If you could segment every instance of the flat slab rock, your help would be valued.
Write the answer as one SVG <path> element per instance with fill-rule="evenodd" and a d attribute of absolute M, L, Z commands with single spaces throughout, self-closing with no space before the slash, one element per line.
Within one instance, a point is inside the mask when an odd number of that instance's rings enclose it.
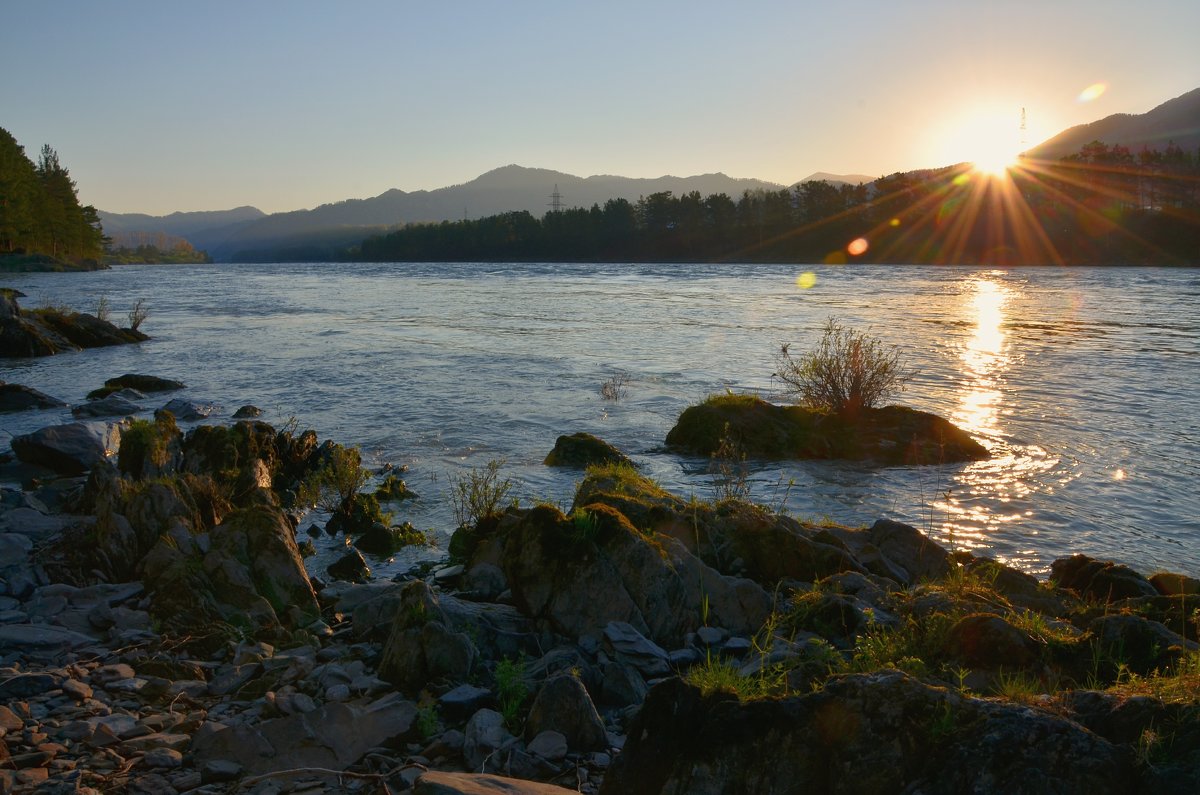
<path fill-rule="evenodd" d="M 414 791 L 415 795 L 566 795 L 576 791 L 549 784 L 486 774 L 473 774 L 430 771 L 420 776 L 415 782 Z"/>

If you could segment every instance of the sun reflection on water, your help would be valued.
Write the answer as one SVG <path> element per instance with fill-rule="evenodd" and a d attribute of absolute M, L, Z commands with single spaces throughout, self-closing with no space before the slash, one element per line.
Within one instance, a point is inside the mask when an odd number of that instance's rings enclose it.
<path fill-rule="evenodd" d="M 975 550 L 991 546 L 987 537 L 1007 526 L 1016 526 L 1029 517 L 1028 500 L 1036 475 L 1053 466 L 1056 460 L 1039 446 L 1012 444 L 1003 421 L 1006 412 L 1004 385 L 1016 358 L 1004 327 L 1010 304 L 1019 297 L 1018 289 L 999 279 L 982 276 L 967 282 L 962 309 L 964 318 L 973 324 L 971 336 L 965 341 L 960 354 L 962 379 L 953 421 L 979 439 L 993 453 L 990 459 L 969 465 L 947 484 L 933 485 L 933 497 L 928 503 L 931 530 L 942 542 L 955 549 Z M 1019 566 L 1022 560 L 1009 558 L 1001 561 Z"/>

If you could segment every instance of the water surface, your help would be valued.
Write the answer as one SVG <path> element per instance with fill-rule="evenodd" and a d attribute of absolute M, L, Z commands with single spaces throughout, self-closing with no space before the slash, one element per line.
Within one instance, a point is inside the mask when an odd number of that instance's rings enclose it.
<path fill-rule="evenodd" d="M 48 301 L 90 311 L 105 294 L 119 319 L 136 298 L 144 298 L 153 314 L 142 329 L 154 337 L 149 343 L 31 360 L 0 360 L 0 379 L 24 383 L 73 403 L 114 374 L 138 372 L 178 378 L 190 385 L 186 397 L 220 403 L 222 421 L 245 402 L 258 405 L 273 423 L 294 417 L 326 438 L 361 446 L 373 463 L 408 464 L 407 480 L 423 499 L 400 507 L 397 516 L 445 537 L 453 523 L 447 500 L 448 478 L 500 457 L 522 500 L 545 499 L 568 506 L 580 474 L 540 465 L 558 434 L 588 430 L 620 446 L 668 489 L 707 498 L 712 488 L 706 461 L 667 454 L 659 446 L 680 412 L 708 394 L 727 389 L 774 395 L 774 353 L 783 341 L 802 351 L 831 314 L 902 348 L 919 375 L 898 401 L 947 416 L 969 430 L 994 453 L 990 461 L 962 465 L 880 468 L 837 462 L 753 463 L 753 497 L 802 517 L 866 525 L 883 516 L 913 523 L 941 541 L 1045 574 L 1051 560 L 1076 551 L 1116 559 L 1146 571 L 1164 567 L 1200 575 L 1200 269 L 1053 268 L 1000 270 L 904 266 L 811 267 L 757 265 L 291 264 L 287 265 L 128 266 L 86 274 L 14 274 L 2 282 L 26 292 L 25 307 Z M 37 412 L 0 418 L 4 431 L 17 434 L 67 417 L 63 412 Z M 628 373 L 627 397 L 617 402 L 602 400 L 599 387 L 616 373 Z M 816 274 L 811 289 L 796 286 L 801 270 Z"/>

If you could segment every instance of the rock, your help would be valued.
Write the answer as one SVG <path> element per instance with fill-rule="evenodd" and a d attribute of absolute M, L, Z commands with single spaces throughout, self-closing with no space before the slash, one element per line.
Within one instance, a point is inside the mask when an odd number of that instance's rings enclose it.
<path fill-rule="evenodd" d="M 864 409 L 852 419 L 797 405 L 779 406 L 750 395 L 726 395 L 712 396 L 703 403 L 686 409 L 665 438 L 668 448 L 706 457 L 711 456 L 727 437 L 734 438 L 746 456 L 758 458 L 836 459 L 863 460 L 885 465 L 937 464 L 988 459 L 991 454 L 965 431 L 936 415 L 901 406 Z"/>
<path fill-rule="evenodd" d="M 195 763 L 203 772 L 208 766 L 218 762 L 234 763 L 248 776 L 299 767 L 322 767 L 340 770 L 354 764 L 371 748 L 404 740 L 413 735 L 417 707 L 393 694 L 364 706 L 330 702 L 310 712 L 262 721 L 256 725 L 246 724 L 227 727 L 209 734 L 197 734 L 191 745 Z"/>
<path fill-rule="evenodd" d="M 1100 561 L 1083 554 L 1077 554 L 1070 557 L 1056 560 L 1051 564 L 1051 578 L 1061 588 L 1065 588 L 1097 601 L 1108 602 L 1143 596 L 1156 596 L 1159 592 L 1146 578 L 1126 566 L 1109 561 Z"/>
<path fill-rule="evenodd" d="M 181 398 L 174 398 L 163 406 L 159 411 L 168 411 L 179 421 L 192 422 L 204 419 L 210 416 L 219 407 L 213 404 L 194 401 Z"/>
<path fill-rule="evenodd" d="M 454 631 L 436 596 L 425 582 L 417 580 L 404 586 L 394 620 L 379 663 L 379 676 L 402 690 L 414 692 L 432 681 L 443 680 L 462 683 L 468 676 L 476 655 L 475 647 L 465 633 Z"/>
<path fill-rule="evenodd" d="M 224 759 L 209 759 L 202 762 L 200 766 L 201 781 L 206 784 L 221 783 L 234 780 L 240 777 L 243 772 L 243 767 L 235 761 Z"/>
<path fill-rule="evenodd" d="M 118 416 L 129 416 L 143 411 L 142 407 L 131 401 L 116 395 L 111 395 L 104 398 L 76 406 L 72 410 L 72 415 L 78 418 L 92 418 Z"/>
<path fill-rule="evenodd" d="M 61 474 L 71 476 L 81 474 L 100 463 L 118 446 L 120 431 L 108 426 L 89 423 L 70 423 L 43 428 L 30 434 L 14 437 L 11 445 L 18 458 L 23 462 L 47 467 Z"/>
<path fill-rule="evenodd" d="M 0 626 L 0 655 L 17 651 L 42 657 L 51 656 L 70 650 L 95 644 L 95 640 L 87 635 L 51 625 L 37 624 L 9 624 Z"/>
<path fill-rule="evenodd" d="M 669 657 L 666 651 L 640 633 L 631 625 L 625 622 L 612 621 L 608 623 L 603 630 L 603 635 L 608 647 L 618 659 L 631 665 L 648 678 L 664 676 L 670 672 Z"/>
<path fill-rule="evenodd" d="M 622 464 L 633 466 L 632 462 L 626 455 L 610 444 L 591 434 L 581 432 L 570 435 L 562 435 L 557 438 L 554 448 L 546 457 L 543 463 L 547 466 L 583 469 L 591 465 L 600 464 Z"/>
<path fill-rule="evenodd" d="M 552 629 L 573 639 L 600 630 L 611 621 L 625 622 L 657 644 L 680 646 L 685 635 L 702 625 L 700 607 L 707 598 L 712 621 L 735 631 L 754 632 L 770 612 L 770 599 L 763 589 L 751 583 L 725 577 L 703 563 L 673 538 L 646 534 L 633 527 L 625 516 L 610 506 L 596 503 L 585 507 L 595 528 L 582 536 L 573 521 L 549 505 L 511 513 L 497 526 L 495 541 L 503 545 L 501 563 L 517 608 L 524 614 L 544 622 Z M 476 548 L 486 550 L 492 539 Z"/>
<path fill-rule="evenodd" d="M 0 682 L 0 701 L 7 701 L 15 699 L 22 699 L 40 695 L 54 689 L 60 688 L 63 682 L 63 677 L 53 674 L 41 672 L 32 672 L 8 677 Z"/>
<path fill-rule="evenodd" d="M 949 630 L 946 640 L 946 652 L 952 659 L 956 659 L 971 667 L 994 670 L 1029 667 L 1038 660 L 1038 648 L 1034 639 L 999 616 L 986 613 L 977 613 L 962 617 Z"/>
<path fill-rule="evenodd" d="M 526 736 L 532 738 L 547 730 L 562 734 L 570 748 L 578 750 L 592 750 L 607 747 L 604 726 L 586 689 L 578 679 L 568 673 L 549 678 L 541 687 L 534 698 L 526 724 Z"/>
<path fill-rule="evenodd" d="M 627 744 L 606 775 L 600 794 L 703 792 L 778 794 L 795 792 L 800 781 L 806 791 L 872 793 L 920 792 L 936 795 L 965 792 L 1018 792 L 1034 795 L 1064 792 L 1086 792 L 1098 795 L 1136 791 L 1134 772 L 1125 751 L 1062 717 L 1015 704 L 968 698 L 950 690 L 928 686 L 897 671 L 835 677 L 820 691 L 798 696 L 741 702 L 729 693 L 706 696 L 677 679 L 656 686 L 629 728 Z"/>
<path fill-rule="evenodd" d="M 504 718 L 500 713 L 490 709 L 480 709 L 468 720 L 464 729 L 463 758 L 471 770 L 483 770 L 488 758 L 515 739 L 505 726 Z"/>
<path fill-rule="evenodd" d="M 148 750 L 143 758 L 143 763 L 152 768 L 173 769 L 182 766 L 182 755 L 180 751 L 167 747 L 159 747 Z"/>
<path fill-rule="evenodd" d="M 469 590 L 480 598 L 489 601 L 493 601 L 509 587 L 503 571 L 497 566 L 486 562 L 480 562 L 471 567 L 466 573 L 466 586 Z"/>
<path fill-rule="evenodd" d="M 62 689 L 64 693 L 77 702 L 83 702 L 93 697 L 93 689 L 83 682 L 73 679 L 67 679 L 62 684 Z"/>
<path fill-rule="evenodd" d="M 1149 576 L 1149 581 L 1160 594 L 1169 596 L 1192 595 L 1200 594 L 1200 580 L 1186 575 L 1163 572 L 1159 572 Z"/>
<path fill-rule="evenodd" d="M 106 380 L 103 387 L 88 393 L 88 399 L 102 398 L 112 393 L 125 388 L 130 388 L 145 393 L 172 391 L 185 388 L 185 384 L 181 382 L 156 376 L 137 374 L 127 374 Z"/>
<path fill-rule="evenodd" d="M 478 710 L 495 705 L 495 697 L 491 691 L 486 689 L 467 684 L 462 684 L 441 695 L 438 699 L 438 703 L 441 713 L 447 721 L 454 722 L 467 719 Z"/>
<path fill-rule="evenodd" d="M 252 405 L 248 404 L 240 407 L 233 415 L 233 419 L 251 419 L 256 418 L 262 415 L 262 410 Z"/>
<path fill-rule="evenodd" d="M 549 761 L 557 761 L 563 759 L 568 752 L 569 747 L 565 736 L 559 732 L 551 730 L 546 730 L 537 734 L 527 745 L 527 750 L 533 754 Z"/>
<path fill-rule="evenodd" d="M 357 549 L 352 549 L 325 569 L 332 579 L 359 583 L 365 583 L 370 578 L 371 570 L 362 554 Z"/>
<path fill-rule="evenodd" d="M 488 774 L 477 774 L 428 771 L 417 778 L 414 787 L 414 795 L 567 795 L 576 791 L 549 784 Z"/>
<path fill-rule="evenodd" d="M 0 382 L 0 413 L 9 413 L 37 409 L 61 408 L 66 406 L 67 404 L 35 389 L 18 384 Z"/>
<path fill-rule="evenodd" d="M 1088 625 L 1088 629 L 1094 636 L 1104 654 L 1111 658 L 1114 663 L 1125 663 L 1133 673 L 1145 675 L 1156 669 L 1164 670 L 1186 650 L 1200 649 L 1197 643 L 1186 640 L 1161 623 L 1134 615 L 1114 614 L 1096 618 Z"/>

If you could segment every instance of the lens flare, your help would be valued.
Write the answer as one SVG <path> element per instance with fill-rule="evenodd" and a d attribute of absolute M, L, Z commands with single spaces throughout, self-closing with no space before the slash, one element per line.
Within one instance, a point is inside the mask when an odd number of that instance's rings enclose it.
<path fill-rule="evenodd" d="M 1106 83 L 1098 82 L 1089 86 L 1080 92 L 1077 98 L 1077 102 L 1084 103 L 1092 101 L 1098 98 L 1105 93 L 1108 87 Z"/>
<path fill-rule="evenodd" d="M 864 238 L 860 237 L 850 242 L 847 247 L 847 252 L 853 256 L 858 256 L 866 252 L 869 247 L 868 241 Z"/>
<path fill-rule="evenodd" d="M 795 282 L 798 288 L 805 290 L 810 289 L 816 285 L 816 275 L 811 272 L 805 272 L 796 277 Z"/>

